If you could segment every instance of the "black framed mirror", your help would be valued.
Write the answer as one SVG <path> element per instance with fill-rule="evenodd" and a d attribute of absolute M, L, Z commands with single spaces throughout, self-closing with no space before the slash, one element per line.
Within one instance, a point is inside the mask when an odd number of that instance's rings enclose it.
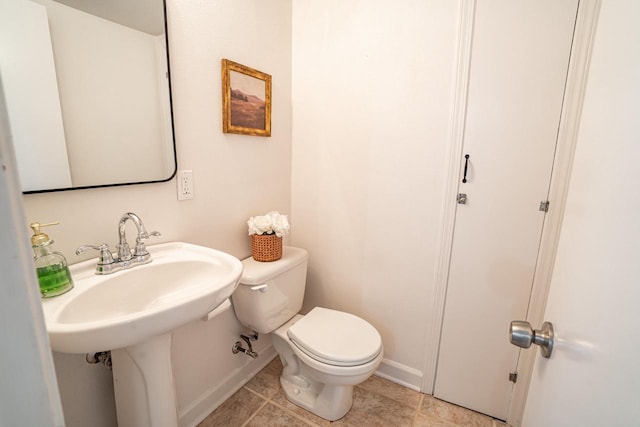
<path fill-rule="evenodd" d="M 0 51 L 0 75 L 5 92 L 13 141 L 24 194 L 159 182 L 171 180 L 177 170 L 170 81 L 166 5 L 163 0 L 8 0 L 0 11 Z"/>

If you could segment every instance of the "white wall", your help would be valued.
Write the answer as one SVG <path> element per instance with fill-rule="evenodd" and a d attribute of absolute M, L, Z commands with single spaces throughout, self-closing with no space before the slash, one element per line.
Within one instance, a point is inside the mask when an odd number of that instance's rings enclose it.
<path fill-rule="evenodd" d="M 638 277 L 640 273 L 640 222 L 638 216 L 640 193 L 637 189 L 640 173 L 636 164 L 640 157 L 640 56 L 638 49 L 640 41 L 640 3 L 634 0 L 602 2 L 596 33 L 564 220 L 551 286 L 545 320 L 554 323 L 557 344 L 550 359 L 537 358 L 523 422 L 523 426 L 637 426 L 639 421 L 638 390 L 640 384 L 639 345 L 637 335 L 640 318 Z"/>
<path fill-rule="evenodd" d="M 427 329 L 432 318 L 431 301 L 437 240 L 452 98 L 457 2 L 441 0 L 394 2 L 381 0 L 364 2 L 352 1 L 293 2 L 293 153 L 292 186 L 293 244 L 309 249 L 310 260 L 305 309 L 320 305 L 352 312 L 370 321 L 382 334 L 386 360 L 381 368 L 382 373 L 420 388 L 425 361 Z"/>
<path fill-rule="evenodd" d="M 290 1 L 264 2 L 258 0 L 205 2 L 185 2 L 170 0 L 168 4 L 172 81 L 179 168 L 193 170 L 195 198 L 189 201 L 177 202 L 175 181 L 160 184 L 31 195 L 23 197 L 28 221 L 60 220 L 61 225 L 49 231 L 58 248 L 73 263 L 86 258 L 74 256 L 74 249 L 80 244 L 107 242 L 113 247 L 117 242 L 117 222 L 123 212 L 132 211 L 140 215 L 148 229 L 163 232 L 157 242 L 178 240 L 215 247 L 242 259 L 250 254 L 246 225 L 247 217 L 273 210 L 290 213 L 291 125 L 291 6 Z M 262 361 L 232 355 L 230 350 L 241 328 L 230 311 L 209 323 L 197 322 L 177 331 L 174 338 L 174 353 L 179 405 L 184 424 L 223 393 L 218 387 L 237 386 L 237 381 L 225 382 L 231 374 L 245 375 Z M 227 58 L 273 75 L 272 137 L 266 138 L 223 134 L 221 120 L 221 58 Z M 114 409 L 106 397 L 110 391 L 104 377 L 110 374 L 100 366 L 87 366 L 91 372 L 76 379 L 76 369 L 84 355 L 71 356 L 76 361 L 57 355 L 56 360 L 64 407 L 69 426 L 114 426 L 113 421 L 102 415 Z M 96 412 L 82 409 L 88 405 L 104 405 Z M 269 344 L 266 336 L 258 346 L 258 351 Z M 129 241 L 133 241 L 134 231 L 133 227 L 128 229 Z M 88 394 L 86 382 L 93 380 L 94 386 Z"/>

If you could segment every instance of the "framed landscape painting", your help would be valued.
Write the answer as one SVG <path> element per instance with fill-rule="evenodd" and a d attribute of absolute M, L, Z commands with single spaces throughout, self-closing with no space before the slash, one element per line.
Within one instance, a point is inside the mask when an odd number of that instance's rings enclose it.
<path fill-rule="evenodd" d="M 260 136 L 271 136 L 271 76 L 251 68 L 226 59 L 222 59 L 223 121 L 223 133 L 229 133 Z"/>

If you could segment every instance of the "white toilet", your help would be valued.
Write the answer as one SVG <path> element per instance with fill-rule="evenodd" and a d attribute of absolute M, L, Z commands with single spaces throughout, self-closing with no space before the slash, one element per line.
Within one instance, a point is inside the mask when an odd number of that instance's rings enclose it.
<path fill-rule="evenodd" d="M 232 296 L 234 309 L 237 317 L 243 325 L 260 333 L 273 333 L 273 344 L 280 357 L 284 367 L 280 381 L 288 400 L 330 421 L 340 419 L 350 410 L 352 403 L 353 387 L 371 376 L 382 360 L 383 352 L 381 337 L 375 328 L 363 319 L 348 313 L 317 307 L 304 316 L 297 314 L 301 308 L 305 289 L 308 254 L 304 249 L 284 247 L 282 259 L 272 262 L 258 262 L 250 258 L 243 260 L 243 273 L 238 287 Z"/>

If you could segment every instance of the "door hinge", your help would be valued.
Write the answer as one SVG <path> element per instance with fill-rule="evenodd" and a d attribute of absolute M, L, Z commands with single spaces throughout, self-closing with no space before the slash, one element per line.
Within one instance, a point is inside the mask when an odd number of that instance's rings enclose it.
<path fill-rule="evenodd" d="M 512 372 L 510 373 L 509 374 L 509 381 L 516 383 L 517 381 L 518 373 L 516 372 Z"/>
<path fill-rule="evenodd" d="M 543 212 L 548 212 L 550 204 L 550 202 L 548 201 L 541 201 L 540 203 L 539 210 Z"/>

